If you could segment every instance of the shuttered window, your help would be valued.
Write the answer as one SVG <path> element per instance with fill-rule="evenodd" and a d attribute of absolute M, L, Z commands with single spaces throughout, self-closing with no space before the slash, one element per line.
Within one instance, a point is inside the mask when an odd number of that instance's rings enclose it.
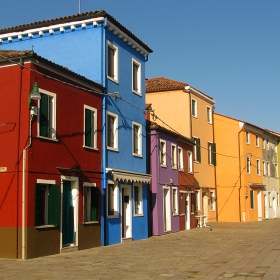
<path fill-rule="evenodd" d="M 97 134 L 97 127 L 96 129 L 97 121 L 97 110 L 93 108 L 86 106 L 85 107 L 85 112 L 84 137 L 84 144 L 86 147 L 97 148 L 96 138 Z"/>
<path fill-rule="evenodd" d="M 194 137 L 195 146 L 194 147 L 195 154 L 194 157 L 194 161 L 197 162 L 201 162 L 201 150 L 200 143 L 200 139 L 196 137 Z"/>
<path fill-rule="evenodd" d="M 99 190 L 95 185 L 89 184 L 90 185 L 84 184 L 84 222 L 98 222 L 99 218 Z"/>

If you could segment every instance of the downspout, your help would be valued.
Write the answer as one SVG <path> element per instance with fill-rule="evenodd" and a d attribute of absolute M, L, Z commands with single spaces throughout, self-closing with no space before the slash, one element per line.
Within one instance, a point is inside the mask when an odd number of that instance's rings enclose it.
<path fill-rule="evenodd" d="M 21 112 L 21 103 L 22 83 L 22 78 L 23 66 L 23 62 L 22 57 L 19 62 L 20 66 L 20 71 L 19 90 L 19 98 L 18 117 L 18 138 L 17 136 L 18 142 L 17 152 L 18 158 L 17 173 L 16 192 L 16 235 L 16 258 L 17 260 L 19 251 L 18 244 L 19 232 L 18 219 L 18 204 L 19 196 L 18 198 L 19 190 L 19 167 L 20 157 L 19 153 L 20 149 L 20 132 L 21 126 L 20 128 Z"/>
<path fill-rule="evenodd" d="M 238 192 L 239 194 L 239 218 L 240 222 L 242 221 L 241 204 L 241 189 L 242 185 L 241 176 L 241 159 L 240 142 L 240 134 L 243 130 L 244 132 L 243 124 L 241 129 L 238 133 L 238 145 L 239 161 L 239 181 L 240 183 Z"/>
<path fill-rule="evenodd" d="M 216 147 L 216 152 L 215 156 L 216 160 L 214 167 L 214 176 L 215 192 L 215 198 L 216 204 L 215 202 L 216 210 L 216 220 L 218 223 L 218 202 L 217 204 L 218 199 L 217 184 L 216 166 L 217 164 L 217 149 Z M 215 141 L 215 137 L 214 122 L 214 111 L 215 107 L 213 105 L 212 112 L 212 121 L 213 137 L 213 142 L 216 143 Z"/>

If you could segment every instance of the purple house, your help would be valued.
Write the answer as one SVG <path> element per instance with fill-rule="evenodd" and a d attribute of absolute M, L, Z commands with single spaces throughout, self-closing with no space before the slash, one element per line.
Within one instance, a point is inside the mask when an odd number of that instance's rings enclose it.
<path fill-rule="evenodd" d="M 150 199 L 151 219 L 150 224 L 152 228 L 152 235 L 161 235 L 173 232 L 176 232 L 180 230 L 179 198 L 178 169 L 177 157 L 178 155 L 177 134 L 164 128 L 153 122 L 149 122 L 150 144 L 150 172 L 152 176 Z"/>

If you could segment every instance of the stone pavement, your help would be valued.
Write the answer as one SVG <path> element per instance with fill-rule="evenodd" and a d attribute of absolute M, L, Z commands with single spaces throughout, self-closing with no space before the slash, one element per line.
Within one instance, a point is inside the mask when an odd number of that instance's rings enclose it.
<path fill-rule="evenodd" d="M 109 279 L 131 279 L 135 280 L 152 279 L 168 279 L 177 280 L 193 278 L 198 279 L 219 279 L 224 278 L 247 279 L 280 279 L 280 219 L 257 222 L 239 223 L 213 223 L 207 228 L 198 228 L 187 231 L 160 236 L 138 241 L 80 251 L 66 253 L 24 261 L 20 260 L 14 260 L 0 259 L 0 279 Z"/>

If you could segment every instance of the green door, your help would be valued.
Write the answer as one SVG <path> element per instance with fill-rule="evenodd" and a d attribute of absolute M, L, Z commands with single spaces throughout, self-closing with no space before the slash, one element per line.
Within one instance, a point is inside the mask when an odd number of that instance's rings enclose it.
<path fill-rule="evenodd" d="M 71 182 L 69 181 L 63 181 L 63 196 L 62 217 L 62 246 L 66 246 L 74 243 L 74 211 L 72 195 L 71 188 Z"/>

